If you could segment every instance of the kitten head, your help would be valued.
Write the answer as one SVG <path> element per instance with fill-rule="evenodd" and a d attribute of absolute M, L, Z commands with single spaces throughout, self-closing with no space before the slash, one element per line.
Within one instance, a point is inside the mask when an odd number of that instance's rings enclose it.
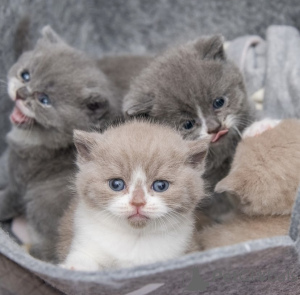
<path fill-rule="evenodd" d="M 50 26 L 45 26 L 42 31 L 42 36 L 38 41 L 34 49 L 22 54 L 16 64 L 13 65 L 8 74 L 8 93 L 16 105 L 10 118 L 15 128 L 22 129 L 28 129 L 36 135 L 35 131 L 39 132 L 40 137 L 47 133 L 47 142 L 51 141 L 49 134 L 53 134 L 53 139 L 59 144 L 66 141 L 71 142 L 74 129 L 88 129 L 101 126 L 106 121 L 109 114 L 113 113 L 116 107 L 113 90 L 103 73 L 96 68 L 95 64 L 82 53 L 69 46 L 52 30 Z"/>
<path fill-rule="evenodd" d="M 240 204 L 239 206 L 242 211 L 249 215 L 262 215 L 285 214 L 290 214 L 297 192 L 300 180 L 300 139 L 299 135 L 300 129 L 300 120 L 284 120 L 275 127 L 266 131 L 259 135 L 245 138 L 238 145 L 229 175 L 219 182 L 216 186 L 215 191 L 220 193 L 225 192 L 234 195 Z"/>
<path fill-rule="evenodd" d="M 96 133 L 89 133 L 82 131 L 75 131 L 74 139 L 78 152 L 78 160 L 79 172 L 77 176 L 76 185 L 79 195 L 91 208 L 105 212 L 110 216 L 135 228 L 139 228 L 147 226 L 157 226 L 164 223 L 175 222 L 182 222 L 186 217 L 191 215 L 200 199 L 204 197 L 203 184 L 201 177 L 204 167 L 204 162 L 208 146 L 208 140 L 194 141 L 184 141 L 179 134 L 168 127 L 143 121 L 132 121 L 115 128 L 110 128 L 102 134 Z"/>
<path fill-rule="evenodd" d="M 215 134 L 211 141 L 216 145 L 237 132 L 243 129 L 250 116 L 248 102 L 242 76 L 238 69 L 226 58 L 223 47 L 223 39 L 219 35 L 209 38 L 203 38 L 176 49 L 171 50 L 155 60 L 134 80 L 124 101 L 123 110 L 127 116 L 149 116 L 177 127 L 184 138 L 195 139 L 210 134 Z"/>

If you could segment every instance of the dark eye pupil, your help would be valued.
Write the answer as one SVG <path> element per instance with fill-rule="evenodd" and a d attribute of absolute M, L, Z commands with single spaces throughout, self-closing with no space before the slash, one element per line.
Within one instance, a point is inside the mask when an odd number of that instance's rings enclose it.
<path fill-rule="evenodd" d="M 113 179 L 109 181 L 109 185 L 112 190 L 116 191 L 120 191 L 124 189 L 125 188 L 125 184 L 123 180 L 121 179 Z"/>
<path fill-rule="evenodd" d="M 183 127 L 188 130 L 189 129 L 193 128 L 194 124 L 194 121 L 189 121 L 191 120 L 187 121 L 183 124 Z"/>
<path fill-rule="evenodd" d="M 169 185 L 170 184 L 166 181 L 156 181 L 152 184 L 154 185 L 152 186 L 154 191 L 161 192 L 166 191 L 168 189 Z"/>
<path fill-rule="evenodd" d="M 224 104 L 225 102 L 224 98 L 220 97 L 221 98 L 216 98 L 213 103 L 213 107 L 216 109 L 217 109 L 221 108 Z"/>
<path fill-rule="evenodd" d="M 22 79 L 27 82 L 30 80 L 30 75 L 28 71 L 23 71 L 21 74 Z"/>

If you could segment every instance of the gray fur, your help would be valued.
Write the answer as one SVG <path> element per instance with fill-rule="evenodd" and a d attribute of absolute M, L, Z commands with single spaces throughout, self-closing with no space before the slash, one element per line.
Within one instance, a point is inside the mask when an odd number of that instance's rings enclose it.
<path fill-rule="evenodd" d="M 207 182 L 207 190 L 211 195 L 217 182 L 225 176 L 228 172 L 236 145 L 239 140 L 239 133 L 254 120 L 254 109 L 247 97 L 242 75 L 232 62 L 227 60 L 223 49 L 223 38 L 219 36 L 214 36 L 209 38 L 203 38 L 167 52 L 153 61 L 133 82 L 129 92 L 124 99 L 123 110 L 126 116 L 148 116 L 156 119 L 178 128 L 184 138 L 191 139 L 199 138 L 202 123 L 197 114 L 197 107 L 200 107 L 209 128 L 213 129 L 215 125 L 222 123 L 228 115 L 234 115 L 236 119 L 234 128 L 230 128 L 228 134 L 218 142 L 211 145 L 204 178 Z M 228 96 L 228 104 L 217 112 L 212 108 L 213 100 L 221 96 Z M 195 120 L 195 127 L 190 130 L 184 130 L 183 125 L 186 120 Z M 216 215 L 227 208 L 215 208 Z M 222 198 L 215 194 L 215 199 L 219 199 L 222 204 Z"/>
<path fill-rule="evenodd" d="M 24 96 L 23 102 L 35 115 L 34 121 L 29 124 L 14 125 L 7 137 L 8 147 L 1 160 L 2 167 L 0 171 L 6 173 L 6 177 L 0 178 L 7 181 L 0 184 L 0 221 L 9 219 L 20 214 L 25 214 L 29 224 L 30 232 L 34 238 L 31 253 L 38 258 L 55 262 L 54 247 L 56 241 L 58 222 L 73 195 L 70 189 L 70 181 L 75 171 L 75 151 L 72 139 L 74 129 L 88 130 L 102 128 L 112 119 L 121 115 L 121 96 L 116 88 L 97 67 L 96 63 L 80 52 L 67 45 L 48 25 L 42 32 L 43 36 L 32 51 L 24 52 L 9 71 L 8 80 L 16 77 L 21 80 L 20 73 L 25 69 L 30 72 L 31 80 L 17 90 Z M 37 93 L 46 93 L 52 102 L 50 106 L 42 106 L 36 98 Z"/>

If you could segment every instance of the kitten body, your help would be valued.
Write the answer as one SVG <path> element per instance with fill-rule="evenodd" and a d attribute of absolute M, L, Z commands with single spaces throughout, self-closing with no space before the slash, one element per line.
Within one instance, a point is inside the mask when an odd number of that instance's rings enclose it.
<path fill-rule="evenodd" d="M 33 50 L 24 52 L 10 70 L 8 74 L 8 92 L 10 97 L 15 103 L 15 107 L 11 115 L 12 129 L 7 135 L 8 149 L 1 158 L 2 169 L 7 175 L 1 179 L 0 196 L 0 221 L 10 219 L 21 214 L 25 214 L 29 225 L 29 230 L 32 241 L 31 253 L 38 258 L 55 261 L 54 248 L 56 241 L 58 222 L 69 202 L 72 195 L 69 186 L 70 180 L 75 172 L 75 148 L 73 144 L 73 129 L 87 130 L 103 128 L 112 120 L 122 115 L 121 110 L 122 93 L 126 89 L 109 80 L 98 67 L 96 62 L 68 45 L 48 26 L 43 29 L 42 35 Z M 130 71 L 127 77 L 130 81 Z"/>
<path fill-rule="evenodd" d="M 172 49 L 152 61 L 132 83 L 129 92 L 125 97 L 123 105 L 123 110 L 126 116 L 147 116 L 166 123 L 178 129 L 184 138 L 194 140 L 210 134 L 214 135 L 210 146 L 204 178 L 207 184 L 207 192 L 212 193 L 217 182 L 227 175 L 236 146 L 240 138 L 240 134 L 244 129 L 254 118 L 254 109 L 247 97 L 242 75 L 232 62 L 228 61 L 225 56 L 222 37 L 217 36 L 209 38 L 202 38 L 194 42 L 189 43 L 176 49 Z M 215 217 L 219 217 L 220 212 L 226 210 L 221 204 L 224 198 L 219 198 L 219 202 L 210 213 Z"/>
<path fill-rule="evenodd" d="M 204 249 L 228 245 L 248 240 L 288 234 L 292 209 L 300 182 L 300 121 L 293 119 L 279 121 L 267 119 L 254 123 L 246 129 L 243 135 L 243 139 L 238 145 L 229 175 L 219 182 L 216 187 L 216 191 L 221 192 L 225 191 L 230 194 L 237 200 L 238 208 L 236 216 L 230 221 L 204 229 L 199 236 L 199 240 Z"/>
<path fill-rule="evenodd" d="M 76 178 L 76 190 L 78 196 L 62 220 L 60 232 L 60 242 L 58 248 L 63 267 L 80 270 L 95 270 L 109 268 L 126 267 L 143 264 L 174 258 L 198 248 L 195 242 L 194 211 L 199 201 L 204 196 L 203 183 L 201 175 L 204 169 L 204 160 L 208 146 L 208 140 L 194 141 L 184 141 L 178 133 L 168 127 L 147 122 L 139 121 L 133 121 L 117 127 L 109 129 L 103 134 L 80 132 L 75 132 L 74 140 L 78 150 L 78 161 L 79 171 Z M 124 186 L 120 191 L 115 191 L 109 186 L 112 180 L 123 180 Z M 168 182 L 165 190 L 157 190 L 157 183 Z"/>
<path fill-rule="evenodd" d="M 203 250 L 207 250 L 212 248 L 228 246 L 231 245 L 257 239 L 262 239 L 270 237 L 288 235 L 290 223 L 290 215 L 266 216 L 261 216 L 249 217 L 244 214 L 240 214 L 233 219 L 221 224 L 216 224 L 212 227 L 208 227 L 198 234 L 197 239 L 198 243 L 201 245 Z"/>

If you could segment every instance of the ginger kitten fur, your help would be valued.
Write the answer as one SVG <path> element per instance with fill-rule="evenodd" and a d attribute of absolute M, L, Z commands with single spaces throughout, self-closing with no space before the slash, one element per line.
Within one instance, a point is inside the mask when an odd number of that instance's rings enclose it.
<path fill-rule="evenodd" d="M 238 204 L 238 210 L 236 216 L 231 220 L 225 223 L 206 228 L 200 234 L 198 238 L 204 249 L 228 245 L 252 239 L 256 239 L 288 234 L 292 209 L 296 196 L 300 180 L 300 121 L 295 119 L 284 120 L 282 121 L 265 119 L 261 121 L 256 122 L 246 129 L 243 135 L 243 140 L 239 143 L 229 175 L 219 182 L 216 187 L 217 192 L 227 192 L 236 198 Z"/>
<path fill-rule="evenodd" d="M 128 267 L 136 265 L 145 264 L 177 257 L 197 248 L 195 242 L 194 211 L 198 203 L 204 196 L 204 187 L 202 177 L 209 140 L 184 141 L 178 133 L 168 127 L 144 121 L 132 121 L 114 128 L 110 128 L 102 134 L 75 131 L 74 139 L 78 152 L 77 162 L 79 169 L 75 183 L 77 196 L 62 221 L 60 231 L 60 242 L 58 246 L 59 256 L 63 266 L 70 269 L 83 270 L 96 270 L 110 268 Z"/>

